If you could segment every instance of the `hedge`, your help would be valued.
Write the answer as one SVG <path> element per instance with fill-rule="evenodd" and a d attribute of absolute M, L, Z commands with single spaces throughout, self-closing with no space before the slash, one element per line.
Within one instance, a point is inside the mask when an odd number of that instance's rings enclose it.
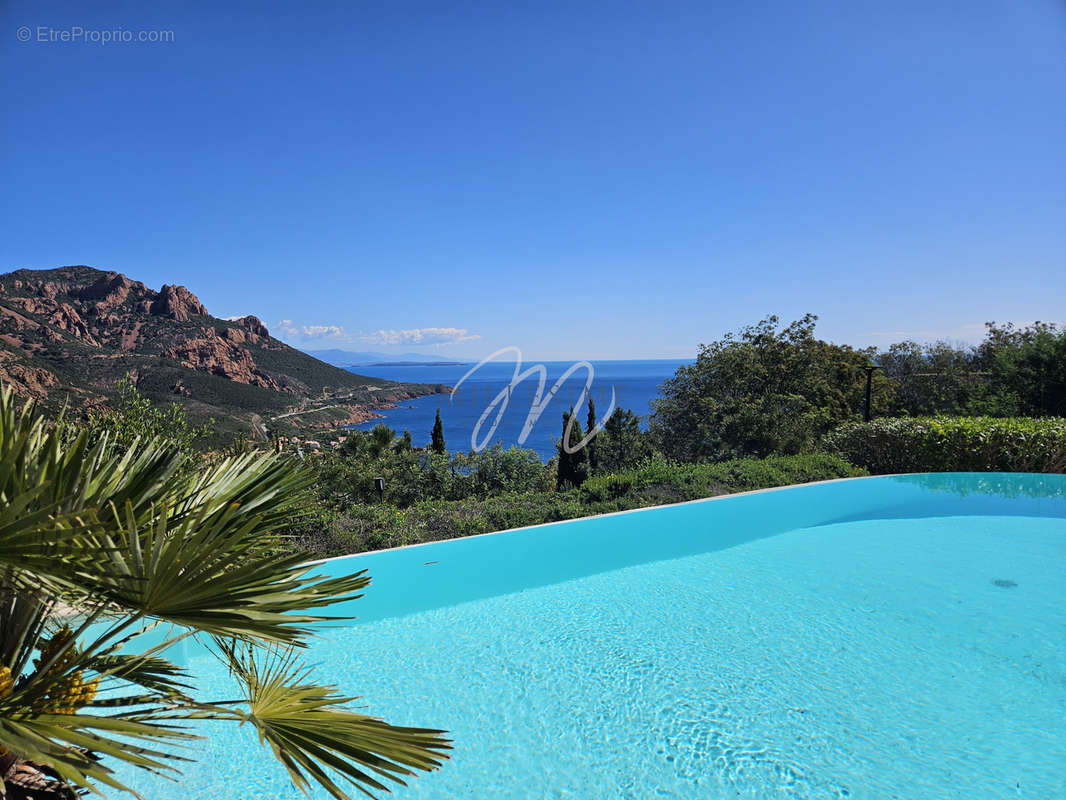
<path fill-rule="evenodd" d="M 933 417 L 929 418 L 888 418 L 844 425 L 826 435 L 822 444 L 825 449 L 874 474 L 921 472 L 1019 472 L 1066 473 L 1066 418 Z"/>
<path fill-rule="evenodd" d="M 289 530 L 293 543 L 322 557 L 453 538 L 629 509 L 682 501 L 747 490 L 866 474 L 833 455 L 816 454 L 762 459 L 746 459 L 710 464 L 679 464 L 651 458 L 636 469 L 590 479 L 579 489 L 557 492 L 507 492 L 484 498 L 421 501 L 402 509 L 385 504 L 353 504 L 342 510 L 320 509 Z"/>
<path fill-rule="evenodd" d="M 569 493 L 530 492 L 526 493 L 506 493 L 487 498 L 469 498 L 461 500 L 432 500 L 414 504 L 406 508 L 398 508 L 382 504 L 357 504 L 342 512 L 329 513 L 302 525 L 300 531 L 292 531 L 294 543 L 304 550 L 320 556 L 331 556 L 468 536 L 595 514 Z"/>
<path fill-rule="evenodd" d="M 801 455 L 771 457 L 760 459 L 740 459 L 708 463 L 677 463 L 659 459 L 649 459 L 636 468 L 615 474 L 593 477 L 582 484 L 581 493 L 586 503 L 600 503 L 624 498 L 631 506 L 684 501 L 717 495 L 839 478 L 859 476 L 867 473 L 832 454 L 816 453 Z"/>

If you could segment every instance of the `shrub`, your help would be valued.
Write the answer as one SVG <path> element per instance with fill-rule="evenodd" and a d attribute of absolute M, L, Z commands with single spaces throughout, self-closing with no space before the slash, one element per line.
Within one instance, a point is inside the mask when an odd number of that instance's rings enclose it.
<path fill-rule="evenodd" d="M 290 528 L 289 532 L 294 546 L 320 557 L 326 557 L 351 553 L 391 548 L 413 543 L 422 539 L 412 540 L 405 526 L 406 516 L 403 510 L 383 504 L 357 504 L 341 512 L 322 509 L 319 514 L 301 520 L 299 526 Z"/>
<path fill-rule="evenodd" d="M 193 425 L 189 420 L 185 408 L 177 403 L 172 403 L 165 407 L 156 406 L 152 400 L 138 389 L 131 376 L 128 375 L 116 384 L 111 410 L 93 412 L 90 416 L 90 428 L 96 432 L 107 432 L 112 440 L 124 446 L 132 446 L 136 439 L 149 440 L 157 437 L 164 438 L 184 452 L 191 452 L 202 448 L 204 442 L 212 433 L 213 420 L 200 426 Z"/>
<path fill-rule="evenodd" d="M 425 500 L 439 499 L 456 500 L 472 497 L 485 497 L 504 492 L 546 491 L 554 487 L 554 472 L 551 466 L 542 463 L 534 451 L 513 447 L 505 450 L 498 443 L 479 453 L 440 455 L 429 451 L 406 448 L 398 438 L 399 447 L 384 445 L 375 452 L 369 452 L 366 435 L 352 435 L 340 452 L 324 453 L 315 460 L 316 487 L 322 501 L 333 507 L 343 508 L 355 503 L 375 504 L 380 500 L 374 481 L 379 476 L 385 479 L 384 501 L 390 505 L 405 508 Z"/>
<path fill-rule="evenodd" d="M 473 499 L 458 501 L 434 501 L 417 504 L 408 510 L 408 529 L 423 542 L 467 536 L 586 516 L 590 513 L 576 498 L 555 493 L 525 493 L 521 494 L 504 494 L 485 499 Z"/>
<path fill-rule="evenodd" d="M 488 496 L 467 496 L 454 499 L 426 499 L 401 507 L 390 505 L 388 491 L 384 502 L 354 503 L 335 510 L 320 507 L 319 513 L 302 518 L 288 530 L 292 541 L 322 557 L 467 536 L 640 507 L 691 500 L 726 493 L 865 474 L 838 458 L 824 454 L 757 459 L 747 459 L 715 464 L 678 464 L 658 458 L 648 459 L 635 469 L 588 479 L 582 488 L 568 491 L 501 491 Z M 501 455 L 512 467 L 527 462 L 521 451 L 504 451 L 477 466 L 496 476 L 502 473 L 492 466 Z M 542 464 L 526 478 L 539 485 L 546 468 Z"/>
<path fill-rule="evenodd" d="M 574 498 L 554 493 L 507 493 L 485 499 L 439 500 L 424 501 L 402 509 L 382 504 L 356 504 L 342 513 L 328 513 L 308 521 L 298 530 L 292 531 L 293 539 L 301 547 L 322 557 L 396 547 L 425 542 L 456 538 L 579 517 L 593 513 Z"/>
<path fill-rule="evenodd" d="M 554 487 L 554 474 L 550 467 L 541 462 L 535 451 L 514 446 L 504 450 L 498 442 L 479 453 L 454 454 L 448 463 L 454 476 L 454 485 L 447 499 L 460 499 L 471 496 L 483 498 L 500 493 L 547 491 Z"/>
<path fill-rule="evenodd" d="M 590 503 L 616 501 L 625 498 L 635 501 L 633 505 L 684 501 L 721 494 L 861 475 L 865 473 L 838 457 L 822 453 L 794 456 L 781 456 L 762 459 L 739 459 L 715 463 L 674 463 L 660 458 L 648 459 L 635 469 L 609 475 L 597 476 L 587 480 L 582 488 L 582 497 Z"/>
<path fill-rule="evenodd" d="M 825 449 L 876 474 L 919 472 L 1066 472 L 1066 418 L 933 417 L 929 418 L 894 418 L 847 424 L 828 434 L 824 441 Z"/>

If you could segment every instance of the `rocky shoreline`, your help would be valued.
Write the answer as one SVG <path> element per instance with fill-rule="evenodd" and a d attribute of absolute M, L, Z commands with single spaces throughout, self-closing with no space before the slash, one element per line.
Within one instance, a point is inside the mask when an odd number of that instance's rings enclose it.
<path fill-rule="evenodd" d="M 432 385 L 432 391 L 419 391 L 407 390 L 393 391 L 383 395 L 372 403 L 344 404 L 309 410 L 303 413 L 311 413 L 329 408 L 343 408 L 348 412 L 347 416 L 340 418 L 334 417 L 328 420 L 319 420 L 309 421 L 304 427 L 309 430 L 324 430 L 352 426 L 383 418 L 382 410 L 396 408 L 401 403 L 405 401 L 450 391 L 450 387 L 442 385 Z"/>

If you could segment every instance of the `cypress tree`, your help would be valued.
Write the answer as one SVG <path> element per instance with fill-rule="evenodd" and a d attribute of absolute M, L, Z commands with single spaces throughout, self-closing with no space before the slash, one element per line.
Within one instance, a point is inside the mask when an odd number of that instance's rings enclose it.
<path fill-rule="evenodd" d="M 431 435 L 431 448 L 434 453 L 441 454 L 446 454 L 446 448 L 441 417 L 439 407 L 436 412 L 436 416 Z"/>
<path fill-rule="evenodd" d="M 592 475 L 596 473 L 598 464 L 598 455 L 595 436 L 586 446 L 588 461 L 588 474 Z M 596 414 L 594 400 L 590 391 L 588 399 L 587 431 L 591 432 L 596 427 Z"/>
<path fill-rule="evenodd" d="M 581 429 L 580 423 L 572 410 L 563 413 L 563 437 L 558 444 L 557 488 L 580 487 L 588 475 L 588 456 L 585 447 L 574 453 L 568 453 L 564 447 L 567 426 L 573 416 L 573 421 L 569 441 L 571 445 L 581 441 L 584 435 Z"/>

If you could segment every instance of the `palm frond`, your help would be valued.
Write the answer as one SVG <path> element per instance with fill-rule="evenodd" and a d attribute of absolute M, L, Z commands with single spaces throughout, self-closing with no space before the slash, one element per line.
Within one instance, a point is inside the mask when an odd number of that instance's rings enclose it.
<path fill-rule="evenodd" d="M 115 524 L 124 523 L 125 527 L 101 538 L 101 545 L 109 554 L 107 567 L 83 578 L 81 584 L 95 596 L 148 617 L 218 635 L 298 643 L 307 637 L 310 624 L 343 617 L 299 612 L 356 599 L 370 579 L 362 573 L 332 579 L 314 575 L 302 557 L 264 547 L 257 516 L 245 517 L 236 502 L 217 510 L 212 502 L 198 513 L 172 514 L 165 504 L 147 525 L 141 525 L 130 505 Z"/>
<path fill-rule="evenodd" d="M 441 765 L 452 745 L 441 730 L 394 726 L 382 720 L 355 712 L 345 707 L 357 698 L 343 696 L 333 687 L 309 682 L 309 669 L 298 662 L 293 650 L 264 653 L 261 649 L 233 643 L 219 642 L 220 653 L 245 689 L 247 710 L 233 708 L 239 719 L 254 725 L 262 742 L 269 745 L 277 759 L 286 767 L 294 784 L 306 792 L 312 779 L 339 800 L 347 800 L 348 796 L 336 781 L 338 777 L 368 796 L 373 796 L 369 790 L 390 791 L 382 779 L 404 784 L 404 778 L 415 774 L 414 770 L 434 770 Z"/>
<path fill-rule="evenodd" d="M 89 753 L 101 754 L 131 765 L 159 773 L 179 775 L 175 763 L 190 760 L 172 752 L 135 744 L 135 740 L 150 742 L 189 741 L 200 738 L 176 727 L 132 719 L 84 714 L 48 714 L 28 715 L 14 712 L 6 705 L 0 707 L 0 746 L 17 755 L 20 759 L 52 769 L 65 781 L 95 791 L 99 783 L 121 791 L 133 791 L 115 777 L 115 771 Z"/>
<path fill-rule="evenodd" d="M 306 470 L 283 455 L 241 454 L 193 471 L 180 451 L 163 441 L 134 441 L 128 448 L 62 424 L 48 425 L 30 404 L 17 413 L 10 390 L 0 391 L 0 690 L 0 750 L 31 763 L 80 788 L 129 790 L 95 754 L 157 773 L 173 775 L 182 758 L 174 749 L 197 737 L 181 727 L 183 721 L 213 719 L 252 724 L 301 789 L 316 781 L 337 798 L 346 798 L 341 782 L 367 793 L 441 764 L 451 746 L 439 730 L 397 727 L 347 708 L 351 700 L 333 687 L 317 685 L 295 659 L 293 647 L 305 645 L 316 623 L 336 619 L 321 610 L 358 597 L 370 580 L 363 572 L 336 578 L 314 574 L 303 555 L 283 551 L 272 534 L 302 507 L 311 478 Z M 246 690 L 239 701 L 198 700 L 190 676 L 163 654 L 176 641 L 199 632 L 217 637 L 225 661 Z M 141 652 L 132 652 L 138 638 L 163 622 L 178 626 L 178 632 Z M 60 601 L 70 605 L 78 621 L 56 632 L 52 621 Z"/>

